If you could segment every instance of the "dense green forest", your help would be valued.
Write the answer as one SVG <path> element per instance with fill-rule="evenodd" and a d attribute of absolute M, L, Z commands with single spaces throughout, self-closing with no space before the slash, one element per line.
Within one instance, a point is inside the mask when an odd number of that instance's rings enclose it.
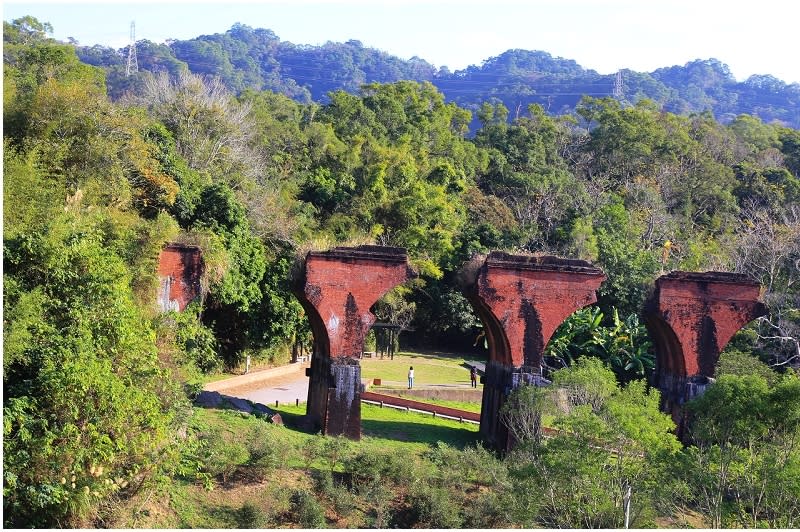
<path fill-rule="evenodd" d="M 144 72 L 176 74 L 181 71 L 220 78 L 230 91 L 237 94 L 246 89 L 271 90 L 288 96 L 302 103 L 328 103 L 328 92 L 341 90 L 356 94 L 365 83 L 390 83 L 403 80 L 430 81 L 448 100 L 476 113 L 485 101 L 498 102 L 511 110 L 510 119 L 526 114 L 529 104 L 540 104 L 549 114 L 572 114 L 583 96 L 606 97 L 615 94 L 615 75 L 601 75 L 576 63 L 541 51 L 511 50 L 456 72 L 434 66 L 419 57 L 404 60 L 365 46 L 357 40 L 313 46 L 282 41 L 273 31 L 236 24 L 228 32 L 161 44 L 138 40 L 136 47 L 139 69 Z M 726 65 L 715 59 L 693 61 L 681 66 L 664 67 L 649 73 L 622 70 L 621 101 L 631 105 L 645 98 L 653 101 L 664 111 L 683 114 L 711 111 L 717 120 L 728 123 L 741 114 L 751 114 L 768 123 L 775 121 L 794 128 L 800 128 L 800 84 L 786 84 L 770 75 L 754 75 L 742 82 L 736 80 Z M 133 86 L 142 83 L 146 74 L 126 76 L 128 50 L 96 46 L 77 47 L 81 61 L 107 69 L 109 95 L 117 97 Z M 476 119 L 471 125 L 472 132 L 481 125 Z"/>
<path fill-rule="evenodd" d="M 485 504 L 522 490 L 571 503 L 569 522 L 545 503 L 522 505 L 490 522 L 460 518 L 443 526 L 621 526 L 609 517 L 620 500 L 589 501 L 604 484 L 616 486 L 609 498 L 634 485 L 648 502 L 643 519 L 668 512 L 657 493 L 660 486 L 713 525 L 797 527 L 800 510 L 800 382 L 795 372 L 800 362 L 800 131 L 770 120 L 797 124 L 798 101 L 768 111 L 727 107 L 724 122 L 716 103 L 691 104 L 673 87 L 657 98 L 578 97 L 573 110 L 552 117 L 543 105 L 509 106 L 510 100 L 476 84 L 475 101 L 446 100 L 445 76 L 422 61 L 403 62 L 354 43 L 311 48 L 284 44 L 269 31 L 237 26 L 225 34 L 162 45 L 139 43 L 140 73 L 126 78 L 121 56 L 111 49 L 80 48 L 50 39 L 50 25 L 28 17 L 4 23 L 3 158 L 4 519 L 6 526 L 70 526 L 100 523 L 109 500 L 123 500 L 166 478 L 209 478 L 188 401 L 202 374 L 238 366 L 245 356 L 282 363 L 295 342 L 308 342 L 309 330 L 301 307 L 289 292 L 288 279 L 296 258 L 311 249 L 366 243 L 406 247 L 420 278 L 388 295 L 377 310 L 379 318 L 407 324 L 416 332 L 403 340 L 431 346 L 472 347 L 480 325 L 456 286 L 455 273 L 472 255 L 498 248 L 519 253 L 546 253 L 591 260 L 607 273 L 597 307 L 574 314 L 547 349 L 553 367 L 574 366 L 562 379 L 578 379 L 598 400 L 578 404 L 558 423 L 582 438 L 529 442 L 515 462 L 491 461 L 498 469 Z M 736 271 L 761 282 L 770 313 L 738 334 L 727 350 L 718 385 L 699 400 L 694 446 L 681 450 L 669 436 L 668 420 L 657 417 L 657 399 L 643 382 L 653 370 L 653 353 L 637 315 L 656 277 L 672 269 Z M 203 299 L 181 314 L 159 314 L 155 304 L 157 255 L 166 242 L 197 244 L 204 256 Z M 708 84 L 703 99 L 714 86 L 750 88 L 754 103 L 767 85 L 788 98 L 799 90 L 768 79 L 734 84 L 713 61 L 640 76 L 644 88 L 678 77 Z M 500 85 L 511 88 L 521 61 L 533 70 L 553 61 L 565 76 L 583 69 L 542 55 L 511 52 L 481 67 L 508 69 Z M 299 83 L 291 68 L 311 79 L 334 60 L 353 67 L 333 85 Z M 603 470 L 605 448 L 632 443 L 615 470 Z M 445 505 L 447 480 L 443 480 L 416 502 Z M 444 451 L 430 460 L 445 468 L 461 459 Z M 540 407 L 548 398 L 520 397 L 519 409 Z M 574 456 L 585 456 L 586 468 L 575 472 Z"/>

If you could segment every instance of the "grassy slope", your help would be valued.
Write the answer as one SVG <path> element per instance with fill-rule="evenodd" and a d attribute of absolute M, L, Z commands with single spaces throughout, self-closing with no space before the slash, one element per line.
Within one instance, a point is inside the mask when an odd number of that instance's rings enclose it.
<path fill-rule="evenodd" d="M 151 492 L 145 493 L 117 511 L 117 518 L 108 525 L 117 528 L 246 528 L 251 525 L 242 509 L 247 503 L 256 508 L 263 521 L 259 524 L 267 528 L 284 524 L 283 517 L 289 509 L 291 491 L 300 488 L 310 489 L 313 483 L 311 471 L 326 469 L 330 465 L 310 451 L 319 441 L 319 436 L 304 432 L 291 426 L 305 411 L 305 403 L 298 407 L 288 406 L 279 409 L 288 426 L 276 426 L 254 416 L 245 416 L 235 411 L 195 408 L 192 425 L 202 434 L 217 441 L 245 444 L 255 438 L 265 440 L 274 451 L 277 466 L 265 475 L 255 475 L 245 467 L 241 467 L 224 483 L 217 476 L 210 491 L 199 482 L 173 479 Z M 413 459 L 419 457 L 439 440 L 454 447 L 463 448 L 477 442 L 477 425 L 365 404 L 362 408 L 362 441 L 347 443 L 348 451 L 391 452 Z"/>
<path fill-rule="evenodd" d="M 246 528 L 253 525 L 241 508 L 248 504 L 256 508 L 263 520 L 258 523 L 263 527 L 284 525 L 292 490 L 312 488 L 312 471 L 325 469 L 330 466 L 311 451 L 321 437 L 294 428 L 306 409 L 306 404 L 282 406 L 279 410 L 287 426 L 275 426 L 253 416 L 246 416 L 234 411 L 195 408 L 192 423 L 196 431 L 208 441 L 221 442 L 252 447 L 254 440 L 263 441 L 276 455 L 277 466 L 265 475 L 253 474 L 249 467 L 238 467 L 224 483 L 219 476 L 215 478 L 210 491 L 199 482 L 174 478 L 153 491 L 144 493 L 116 512 L 117 518 L 109 525 L 117 527 L 154 528 Z M 362 404 L 362 441 L 348 443 L 348 452 L 387 452 L 416 459 L 440 441 L 457 448 L 464 448 L 478 441 L 478 426 L 424 414 Z M 466 360 L 458 355 L 399 353 L 393 359 L 365 359 L 361 361 L 363 378 L 380 378 L 391 387 L 405 389 L 408 366 L 415 367 L 415 384 L 420 387 L 440 384 L 469 386 L 469 372 Z M 480 402 L 425 400 L 430 402 L 471 411 L 480 411 Z M 230 459 L 221 449 L 210 452 L 220 463 Z M 345 522 L 333 526 L 347 526 Z"/>

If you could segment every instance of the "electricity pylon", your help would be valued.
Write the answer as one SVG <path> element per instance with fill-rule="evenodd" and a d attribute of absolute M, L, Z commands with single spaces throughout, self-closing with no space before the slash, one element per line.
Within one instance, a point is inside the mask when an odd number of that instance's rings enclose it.
<path fill-rule="evenodd" d="M 622 70 L 619 70 L 616 74 L 614 86 L 613 93 L 614 98 L 621 100 L 623 97 L 623 83 Z"/>
<path fill-rule="evenodd" d="M 126 76 L 129 77 L 133 73 L 138 73 L 138 63 L 136 51 L 135 26 L 135 22 L 132 20 L 130 28 L 130 42 L 128 52 L 127 64 L 126 69 Z"/>

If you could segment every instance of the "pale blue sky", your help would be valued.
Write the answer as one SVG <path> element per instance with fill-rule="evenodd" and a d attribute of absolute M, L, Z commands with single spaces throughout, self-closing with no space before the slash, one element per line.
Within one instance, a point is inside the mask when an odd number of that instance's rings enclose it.
<path fill-rule="evenodd" d="M 479 63 L 510 48 L 541 50 L 576 61 L 605 75 L 621 68 L 645 71 L 713 57 L 728 65 L 739 81 L 753 74 L 770 74 L 789 83 L 800 82 L 798 27 L 800 3 L 795 0 L 725 1 L 695 0 L 321 0 L 268 0 L 234 3 L 154 1 L 122 2 L 28 2 L 5 0 L 2 19 L 8 21 L 28 13 L 53 25 L 56 39 L 76 38 L 81 44 L 104 44 L 118 48 L 127 45 L 131 20 L 136 22 L 136 37 L 162 43 L 166 38 L 187 39 L 203 34 L 222 33 L 238 22 L 257 28 L 271 28 L 282 40 L 311 45 L 352 39 L 406 59 L 416 55 L 435 65 L 455 70 Z"/>

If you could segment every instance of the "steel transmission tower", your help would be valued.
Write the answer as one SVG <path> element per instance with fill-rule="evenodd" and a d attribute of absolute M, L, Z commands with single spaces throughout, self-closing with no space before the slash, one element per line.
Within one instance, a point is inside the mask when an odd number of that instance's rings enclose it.
<path fill-rule="evenodd" d="M 622 70 L 619 70 L 616 74 L 614 86 L 613 93 L 614 98 L 621 100 L 623 97 L 623 83 Z"/>
<path fill-rule="evenodd" d="M 133 73 L 138 73 L 138 63 L 136 51 L 135 26 L 135 22 L 132 20 L 130 28 L 130 42 L 128 52 L 127 64 L 126 69 L 126 76 L 130 77 L 129 76 Z"/>

